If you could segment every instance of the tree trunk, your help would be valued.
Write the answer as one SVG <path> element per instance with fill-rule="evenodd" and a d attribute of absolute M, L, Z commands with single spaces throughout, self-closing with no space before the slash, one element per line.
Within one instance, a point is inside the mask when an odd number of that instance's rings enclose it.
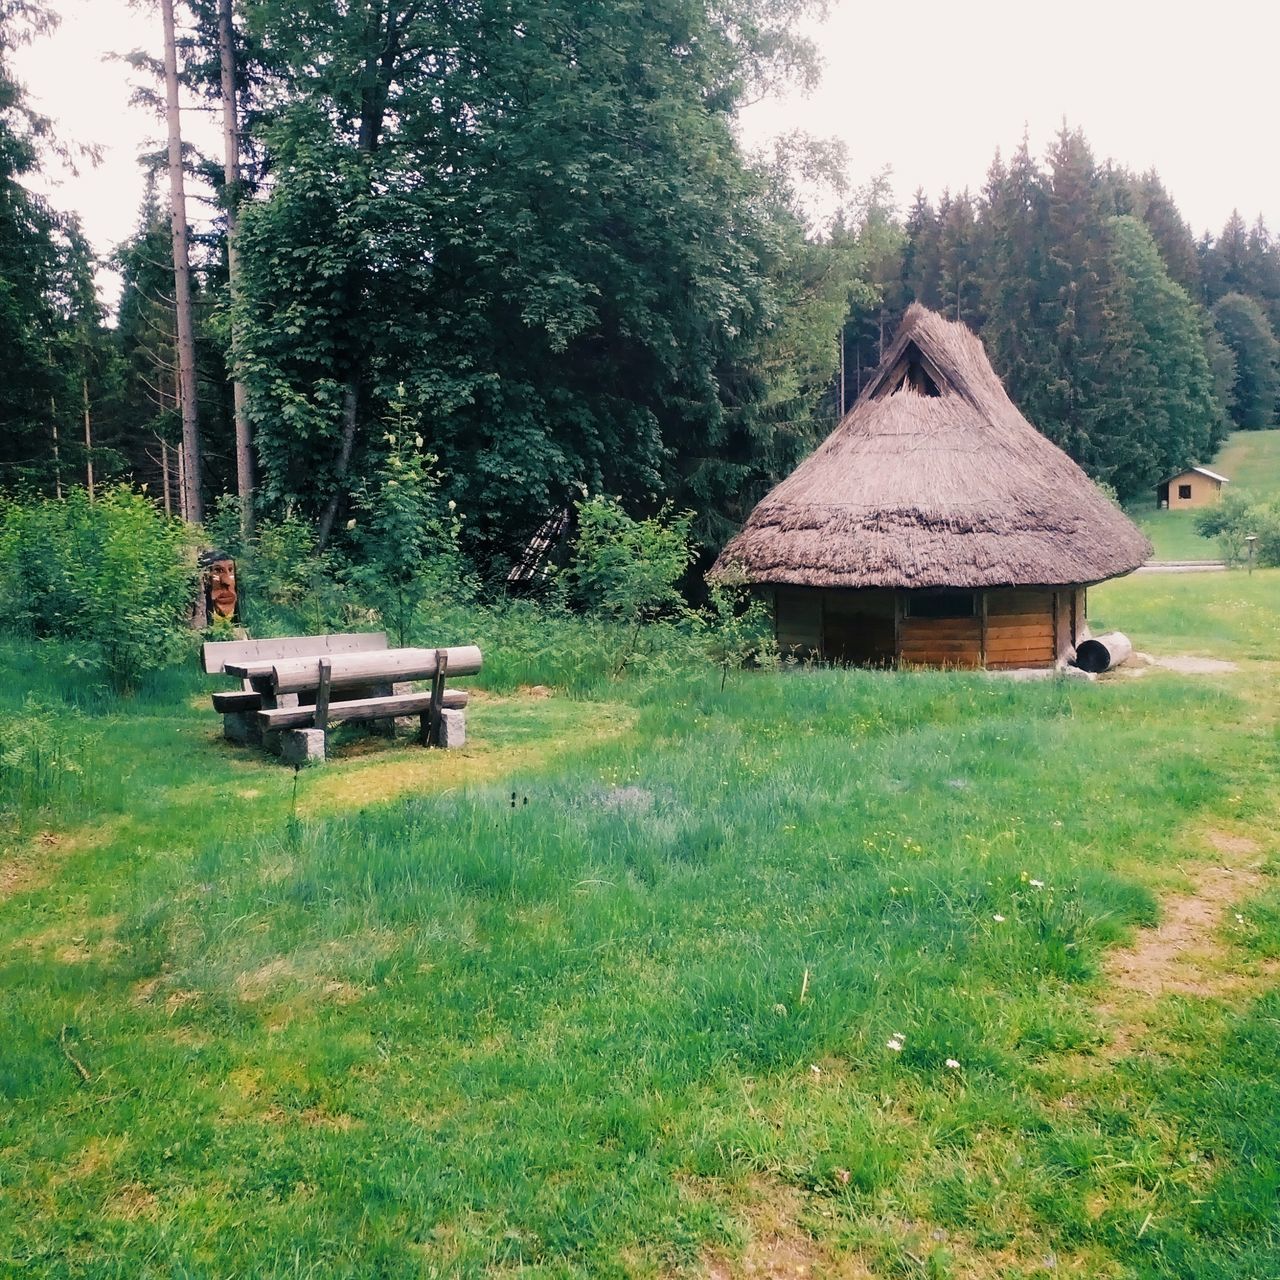
<path fill-rule="evenodd" d="M 179 100 L 173 0 L 160 0 L 164 31 L 164 53 L 173 257 L 178 341 L 179 376 L 183 437 L 183 499 L 184 517 L 195 524 L 202 520 L 201 465 L 198 417 L 194 327 L 191 295 Z"/>
<path fill-rule="evenodd" d="M 358 393 L 355 381 L 348 383 L 344 391 L 343 414 L 343 429 L 340 452 L 334 474 L 339 482 L 344 481 L 348 473 L 357 425 Z M 332 494 L 322 514 L 317 531 L 318 545 L 322 549 L 327 545 L 343 494 L 340 489 Z"/>
<path fill-rule="evenodd" d="M 237 233 L 240 172 L 239 167 L 239 141 L 235 84 L 232 15 L 232 0 L 218 0 L 218 17 L 224 149 L 224 192 L 227 226 L 228 281 L 233 307 L 231 343 L 233 375 L 237 373 L 236 326 L 234 320 L 234 306 L 239 276 Z M 239 376 L 233 376 L 233 387 L 237 490 L 240 502 L 241 533 L 247 539 L 252 532 L 254 477 L 251 428 L 248 413 L 247 389 Z"/>
<path fill-rule="evenodd" d="M 172 516 L 172 503 L 170 483 L 170 471 L 169 448 L 167 441 L 160 437 L 163 504 L 166 517 Z"/>
<path fill-rule="evenodd" d="M 95 501 L 95 483 L 93 466 L 91 418 L 88 382 L 87 377 L 82 379 L 84 440 L 86 455 L 86 483 L 89 500 L 91 504 Z"/>
<path fill-rule="evenodd" d="M 55 480 L 55 498 L 60 501 L 63 497 L 61 475 L 60 448 L 59 436 L 55 400 L 51 397 L 50 402 Z"/>
<path fill-rule="evenodd" d="M 376 10 L 370 9 L 365 30 L 365 70 L 357 148 L 365 157 L 372 157 L 379 145 L 392 83 L 396 71 L 400 48 L 399 11 L 394 3 L 387 6 L 385 33 Z M 343 429 L 340 452 L 335 469 L 335 479 L 338 485 L 322 512 L 317 531 L 318 543 L 322 550 L 327 544 L 343 497 L 343 487 L 348 475 L 358 421 L 359 368 L 352 367 L 344 390 Z M 358 306 L 360 285 L 357 280 L 350 285 L 349 304 L 353 319 Z"/>

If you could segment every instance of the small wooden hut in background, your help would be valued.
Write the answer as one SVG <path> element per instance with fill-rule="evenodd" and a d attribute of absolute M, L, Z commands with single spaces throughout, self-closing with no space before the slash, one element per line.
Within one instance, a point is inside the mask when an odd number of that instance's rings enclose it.
<path fill-rule="evenodd" d="M 1156 497 L 1158 508 L 1177 509 L 1197 508 L 1211 505 L 1220 499 L 1223 485 L 1231 482 L 1228 478 L 1206 468 L 1196 466 L 1188 469 L 1161 482 L 1157 487 Z"/>
<path fill-rule="evenodd" d="M 1004 667 L 1052 666 L 1069 658 L 1085 627 L 1087 586 L 1134 570 L 1152 553 L 1148 540 L 1069 458 L 1023 418 L 1008 397 L 978 338 L 966 328 L 913 304 L 877 371 L 839 425 L 809 458 L 762 500 L 716 562 L 712 573 L 736 569 L 773 598 L 778 642 L 784 651 L 840 662 Z"/>

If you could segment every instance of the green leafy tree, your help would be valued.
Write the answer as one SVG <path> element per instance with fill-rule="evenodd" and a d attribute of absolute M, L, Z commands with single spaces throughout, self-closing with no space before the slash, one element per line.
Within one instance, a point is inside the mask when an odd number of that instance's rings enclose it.
<path fill-rule="evenodd" d="M 352 583 L 375 608 L 401 647 L 409 643 L 415 617 L 422 604 L 432 595 L 454 604 L 468 592 L 457 543 L 462 521 L 454 501 L 441 499 L 434 457 L 423 450 L 423 438 L 403 399 L 390 405 L 393 416 L 384 437 L 385 454 L 356 496 L 355 515 L 349 523 L 358 558 L 350 573 Z"/>
<path fill-rule="evenodd" d="M 243 212 L 243 364 L 253 403 L 267 498 L 328 520 L 376 462 L 380 421 L 399 381 L 422 414 L 422 432 L 453 497 L 474 516 L 465 541 L 481 560 L 508 556 L 517 536 L 581 485 L 646 501 L 654 494 L 699 495 L 700 510 L 724 509 L 741 491 L 735 466 L 710 476 L 705 460 L 772 448 L 783 418 L 745 371 L 760 356 L 777 362 L 782 347 L 771 343 L 791 302 L 804 309 L 815 295 L 792 213 L 773 199 L 767 178 L 749 171 L 733 142 L 731 115 L 751 88 L 804 61 L 804 47 L 789 31 L 806 2 L 683 0 L 657 9 L 584 0 L 419 5 L 384 0 L 349 11 L 314 2 L 301 6 L 263 2 L 247 14 L 274 107 L 257 129 L 274 176 L 269 195 Z M 798 381 L 808 384 L 808 348 L 797 355 Z"/>
<path fill-rule="evenodd" d="M 1240 293 L 1229 293 L 1219 299 L 1213 308 L 1214 321 L 1226 345 L 1230 348 L 1235 360 L 1232 413 L 1236 426 L 1242 429 L 1268 428 L 1274 424 L 1280 385 L 1280 346 L 1262 309 L 1254 299 Z"/>
<path fill-rule="evenodd" d="M 777 664 L 778 656 L 772 614 L 766 603 L 753 593 L 744 575 L 739 572 L 730 571 L 708 580 L 708 606 L 696 616 L 707 656 L 721 671 L 721 691 L 725 687 L 729 673 L 753 662 L 762 667 Z"/>
<path fill-rule="evenodd" d="M 668 505 L 653 516 L 639 520 L 628 515 L 617 499 L 595 497 L 577 503 L 578 527 L 572 558 L 560 579 L 565 598 L 571 607 L 624 626 L 626 636 L 613 667 L 618 675 L 635 656 L 641 632 L 647 624 L 684 617 L 686 606 L 678 585 L 695 557 L 691 542 L 692 512 L 676 513 Z"/>

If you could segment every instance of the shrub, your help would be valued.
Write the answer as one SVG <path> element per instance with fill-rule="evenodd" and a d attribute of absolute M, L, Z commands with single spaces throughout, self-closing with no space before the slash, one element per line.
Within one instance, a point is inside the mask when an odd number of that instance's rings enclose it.
<path fill-rule="evenodd" d="M 440 477 L 433 469 L 437 458 L 423 450 L 423 440 L 402 399 L 392 403 L 393 422 L 384 437 L 385 451 L 372 476 L 356 494 L 356 516 L 348 525 L 357 557 L 349 578 L 366 602 L 375 608 L 399 646 L 407 644 L 417 610 L 427 598 L 436 597 L 452 602 L 472 595 L 458 544 L 462 518 L 452 501 L 445 503 L 440 495 Z"/>
<path fill-rule="evenodd" d="M 638 653 L 641 630 L 646 624 L 687 618 L 687 608 L 677 585 L 694 558 L 690 538 L 693 512 L 674 513 L 668 504 L 657 515 L 641 520 L 632 519 L 615 500 L 598 497 L 577 503 L 579 523 L 572 559 L 561 577 L 565 598 L 572 607 L 624 625 L 627 637 L 614 663 L 618 675 Z"/>
<path fill-rule="evenodd" d="M 1257 503 L 1243 492 L 1233 491 L 1224 495 L 1219 502 L 1199 512 L 1195 519 L 1195 527 L 1202 536 L 1217 538 L 1222 555 L 1228 564 L 1239 564 L 1247 558 L 1247 537 L 1255 536 L 1255 562 L 1261 567 L 1280 567 L 1280 505 Z"/>
<path fill-rule="evenodd" d="M 197 583 L 190 529 L 163 516 L 149 499 L 125 486 L 105 490 L 94 503 L 83 490 L 74 490 L 63 500 L 43 500 L 9 506 L 0 525 L 0 606 L 9 625 L 42 636 L 62 637 L 92 644 L 112 690 L 130 694 L 144 673 L 173 661 L 189 640 L 188 621 Z"/>
<path fill-rule="evenodd" d="M 775 666 L 778 656 L 772 618 L 764 602 L 752 594 L 745 576 L 739 571 L 732 571 L 708 579 L 708 607 L 700 617 L 706 656 L 721 669 L 721 690 L 723 690 L 730 670 L 739 669 L 753 662 L 760 666 Z"/>

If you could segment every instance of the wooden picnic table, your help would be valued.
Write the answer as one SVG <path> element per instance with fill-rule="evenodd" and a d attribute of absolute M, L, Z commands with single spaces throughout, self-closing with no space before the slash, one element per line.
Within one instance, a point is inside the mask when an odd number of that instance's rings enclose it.
<path fill-rule="evenodd" d="M 324 758 L 326 733 L 332 724 L 355 721 L 379 722 L 392 728 L 396 717 L 419 716 L 423 744 L 459 745 L 466 740 L 461 713 L 469 698 L 464 691 L 445 689 L 445 677 L 478 673 L 483 659 L 478 646 L 388 649 L 382 634 L 372 637 L 352 636 L 294 637 L 278 642 L 248 642 L 239 652 L 228 644 L 223 651 L 205 657 L 206 667 L 241 679 L 241 691 L 213 694 L 215 708 L 223 712 L 226 736 L 233 741 L 262 741 L 264 745 L 308 760 Z M 413 692 L 405 682 L 431 679 L 431 692 Z M 456 715 L 456 723 L 447 720 L 448 714 Z"/>

